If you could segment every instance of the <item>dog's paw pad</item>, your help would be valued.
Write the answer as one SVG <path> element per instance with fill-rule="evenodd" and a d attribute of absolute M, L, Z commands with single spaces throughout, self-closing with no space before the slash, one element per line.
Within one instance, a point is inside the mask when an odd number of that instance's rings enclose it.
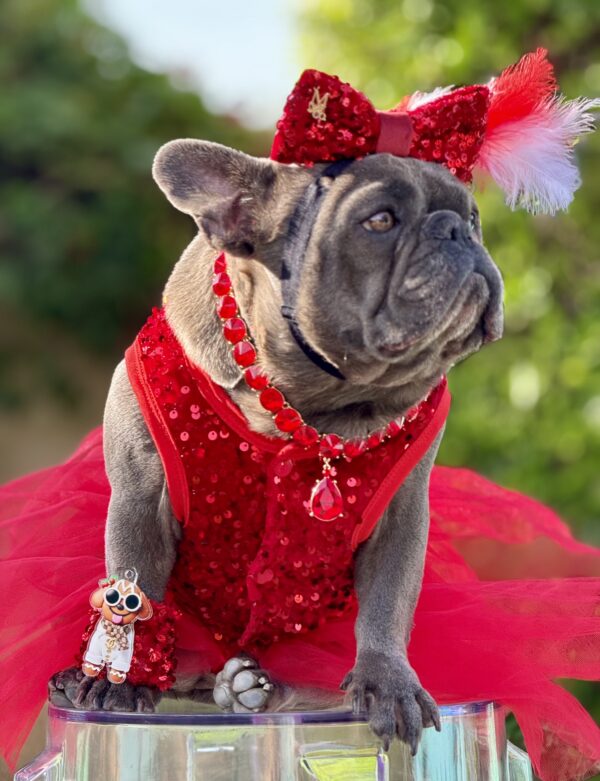
<path fill-rule="evenodd" d="M 224 666 L 222 671 L 218 674 L 218 678 L 225 682 L 232 683 L 234 677 L 245 670 L 253 668 L 257 669 L 257 663 L 249 657 L 243 656 L 230 658 Z"/>
<path fill-rule="evenodd" d="M 258 712 L 265 709 L 275 687 L 264 670 L 258 668 L 256 662 L 249 657 L 241 656 L 230 659 L 225 665 L 222 671 L 217 674 L 213 695 L 214 701 L 220 708 L 237 713 Z"/>
<path fill-rule="evenodd" d="M 257 675 L 256 671 L 248 669 L 244 669 L 235 675 L 231 683 L 232 691 L 237 694 L 243 692 L 253 689 L 260 688 L 262 691 L 262 686 L 266 684 L 266 679 L 264 675 Z"/>
<path fill-rule="evenodd" d="M 238 701 L 245 707 L 253 711 L 262 710 L 265 708 L 269 698 L 269 692 L 262 688 L 253 688 L 239 693 L 237 697 Z"/>
<path fill-rule="evenodd" d="M 232 695 L 231 688 L 229 685 L 220 683 L 214 687 L 213 694 L 214 700 L 218 707 L 222 708 L 224 710 L 229 710 L 233 707 L 234 699 Z"/>

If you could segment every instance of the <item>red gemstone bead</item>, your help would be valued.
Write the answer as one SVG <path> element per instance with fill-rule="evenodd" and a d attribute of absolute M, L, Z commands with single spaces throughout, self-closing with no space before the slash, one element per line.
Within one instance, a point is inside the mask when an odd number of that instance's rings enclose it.
<path fill-rule="evenodd" d="M 366 444 L 363 440 L 357 439 L 355 440 L 351 440 L 346 442 L 344 446 L 344 455 L 349 458 L 354 458 L 359 456 L 366 451 Z"/>
<path fill-rule="evenodd" d="M 237 364 L 242 367 L 247 367 L 253 364 L 256 359 L 256 352 L 252 344 L 247 341 L 240 341 L 233 347 L 233 357 Z"/>
<path fill-rule="evenodd" d="M 386 430 L 386 434 L 391 437 L 395 436 L 401 431 L 404 424 L 404 417 L 400 417 L 391 421 L 388 425 Z"/>
<path fill-rule="evenodd" d="M 343 452 L 344 446 L 341 438 L 335 434 L 327 434 L 321 439 L 320 448 L 320 453 L 323 457 L 330 458 L 334 458 L 340 456 Z"/>
<path fill-rule="evenodd" d="M 260 392 L 259 400 L 262 406 L 269 411 L 275 413 L 282 409 L 285 403 L 285 400 L 282 393 L 274 387 L 269 387 Z"/>
<path fill-rule="evenodd" d="M 237 312 L 237 304 L 235 299 L 230 295 L 225 295 L 218 301 L 217 312 L 219 316 L 224 319 L 230 318 L 235 316 Z"/>
<path fill-rule="evenodd" d="M 311 426 L 303 425 L 294 432 L 293 437 L 297 443 L 305 447 L 309 447 L 317 443 L 319 438 L 319 435 L 317 430 Z"/>
<path fill-rule="evenodd" d="M 223 272 L 226 272 L 227 268 L 225 257 L 222 253 L 215 261 L 213 270 L 215 274 L 219 274 Z"/>
<path fill-rule="evenodd" d="M 234 344 L 241 341 L 247 334 L 247 330 L 244 321 L 240 318 L 230 318 L 223 323 L 223 329 L 225 338 L 231 343 Z"/>
<path fill-rule="evenodd" d="M 335 482 L 330 477 L 326 475 L 316 484 L 312 490 L 309 503 L 309 507 L 311 514 L 321 521 L 332 521 L 339 517 L 343 511 L 343 501 L 341 493 Z"/>
<path fill-rule="evenodd" d="M 295 409 L 287 407 L 280 410 L 275 416 L 275 424 L 280 431 L 287 433 L 293 432 L 301 426 L 303 422 L 299 413 Z"/>
<path fill-rule="evenodd" d="M 262 390 L 268 386 L 269 382 L 267 375 L 257 366 L 250 366 L 244 373 L 245 380 L 248 385 L 255 390 Z"/>
<path fill-rule="evenodd" d="M 384 435 L 382 432 L 376 432 L 367 437 L 366 443 L 367 449 L 375 448 L 383 441 Z"/>
<path fill-rule="evenodd" d="M 420 408 L 418 404 L 416 406 L 410 409 L 406 414 L 406 421 L 410 423 L 414 421 L 419 413 Z"/>
<path fill-rule="evenodd" d="M 224 272 L 213 275 L 213 283 L 212 285 L 214 293 L 219 296 L 223 296 L 229 293 L 231 289 L 231 281 L 229 275 Z"/>

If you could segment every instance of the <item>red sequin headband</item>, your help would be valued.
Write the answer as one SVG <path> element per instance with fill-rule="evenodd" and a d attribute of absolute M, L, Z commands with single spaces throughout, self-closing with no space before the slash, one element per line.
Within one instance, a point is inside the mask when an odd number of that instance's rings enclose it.
<path fill-rule="evenodd" d="M 568 101 L 558 94 L 553 68 L 543 48 L 528 54 L 485 85 L 440 88 L 428 94 L 416 93 L 404 99 L 392 111 L 377 111 L 363 94 L 338 78 L 315 70 L 305 70 L 287 100 L 273 143 L 271 158 L 280 162 L 307 165 L 382 152 L 443 164 L 462 181 L 468 183 L 477 168 L 487 173 L 503 188 L 510 207 L 521 206 L 533 212 L 553 212 L 567 207 L 580 183 L 579 174 L 573 155 L 573 147 L 579 135 L 594 130 L 590 109 L 600 108 L 600 100 L 579 99 Z"/>

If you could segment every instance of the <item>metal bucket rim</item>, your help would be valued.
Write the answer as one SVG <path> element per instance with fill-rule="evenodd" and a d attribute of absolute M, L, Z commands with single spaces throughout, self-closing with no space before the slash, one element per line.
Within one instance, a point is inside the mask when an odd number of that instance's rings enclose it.
<path fill-rule="evenodd" d="M 133 724 L 181 726 L 190 725 L 219 726 L 251 724 L 256 725 L 324 724 L 362 722 L 367 720 L 365 714 L 355 714 L 347 708 L 322 710 L 254 713 L 224 713 L 220 711 L 196 713 L 165 712 L 147 713 L 138 713 L 107 711 L 88 711 L 49 704 L 48 712 L 49 718 L 65 721 L 104 724 Z M 500 704 L 490 701 L 472 702 L 440 705 L 440 717 L 468 716 L 500 708 Z"/>

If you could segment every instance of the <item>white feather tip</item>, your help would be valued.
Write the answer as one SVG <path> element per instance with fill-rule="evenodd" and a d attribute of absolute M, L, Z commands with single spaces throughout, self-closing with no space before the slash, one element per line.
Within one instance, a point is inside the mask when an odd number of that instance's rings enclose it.
<path fill-rule="evenodd" d="M 560 96 L 543 101 L 526 117 L 499 125 L 491 130 L 484 140 L 476 166 L 487 172 L 497 183 L 506 194 L 506 202 L 512 208 L 521 207 L 532 213 L 553 213 L 567 208 L 581 182 L 573 149 L 579 136 L 594 130 L 594 118 L 590 112 L 600 108 L 600 99 L 581 98 L 569 101 Z"/>

